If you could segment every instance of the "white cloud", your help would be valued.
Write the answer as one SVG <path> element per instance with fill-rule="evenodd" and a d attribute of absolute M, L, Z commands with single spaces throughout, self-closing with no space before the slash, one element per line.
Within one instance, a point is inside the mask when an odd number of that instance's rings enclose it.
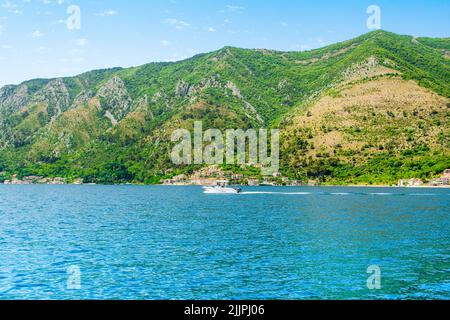
<path fill-rule="evenodd" d="M 284 21 L 282 22 L 281 23 L 281 24 L 283 27 L 287 27 L 288 25 L 288 23 Z"/>
<path fill-rule="evenodd" d="M 208 32 L 216 32 L 217 30 L 213 27 L 209 27 L 208 30 Z"/>
<path fill-rule="evenodd" d="M 22 14 L 22 11 L 18 9 L 18 5 L 12 2 L 13 1 L 6 0 L 8 1 L 3 2 L 0 6 L 1 7 L 5 9 L 9 12 L 15 14 Z"/>
<path fill-rule="evenodd" d="M 162 40 L 161 43 L 163 46 L 167 46 L 171 44 L 170 43 L 168 40 Z"/>
<path fill-rule="evenodd" d="M 173 26 L 177 29 L 183 29 L 191 26 L 190 25 L 190 24 L 184 21 L 172 18 L 168 18 L 163 21 L 163 23 L 168 24 Z"/>
<path fill-rule="evenodd" d="M 37 38 L 43 37 L 44 35 L 41 31 L 37 30 L 32 33 L 32 37 Z"/>
<path fill-rule="evenodd" d="M 226 7 L 228 11 L 233 12 L 242 12 L 246 9 L 245 8 L 241 6 L 227 5 L 227 7 Z"/>
<path fill-rule="evenodd" d="M 77 45 L 82 47 L 87 46 L 89 42 L 88 40 L 84 38 L 81 38 L 76 40 Z"/>
<path fill-rule="evenodd" d="M 96 14 L 98 16 L 105 17 L 110 16 L 114 16 L 119 14 L 118 11 L 112 10 L 105 10 L 107 11 L 103 11 Z"/>
<path fill-rule="evenodd" d="M 17 8 L 17 5 L 10 1 L 6 1 L 0 6 L 6 9 L 13 9 Z"/>

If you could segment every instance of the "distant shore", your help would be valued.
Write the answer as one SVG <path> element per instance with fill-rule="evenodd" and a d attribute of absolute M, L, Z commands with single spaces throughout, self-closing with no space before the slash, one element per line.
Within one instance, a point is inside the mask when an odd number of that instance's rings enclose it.
<path fill-rule="evenodd" d="M 135 182 L 113 183 L 91 183 L 83 182 L 82 179 L 77 179 L 71 180 L 59 177 L 53 178 L 46 178 L 32 176 L 26 177 L 22 180 L 15 178 L 11 180 L 6 180 L 0 184 L 7 185 L 124 185 L 147 186 L 179 186 L 181 187 L 192 186 L 203 187 L 216 185 L 213 180 L 201 183 L 200 181 L 180 181 L 172 183 L 148 184 Z M 321 187 L 325 188 L 330 187 L 367 188 L 387 188 L 410 189 L 449 189 L 450 185 L 430 185 L 426 184 L 418 185 L 406 185 L 402 186 L 398 185 L 387 185 L 365 184 L 299 184 L 301 183 L 291 184 L 263 183 L 245 184 L 237 182 L 231 182 L 228 184 L 243 187 Z"/>
<path fill-rule="evenodd" d="M 272 186 L 255 186 L 241 185 L 237 184 L 236 186 L 243 187 L 274 187 L 278 188 L 295 187 L 308 187 L 313 188 L 317 187 L 324 188 L 343 187 L 350 188 L 384 188 L 407 189 L 450 189 L 450 185 L 440 186 L 420 186 L 402 187 L 391 185 L 333 185 L 317 185 L 313 186 L 309 185 L 291 186 L 276 185 Z M 171 185 L 163 184 L 156 184 L 156 186 L 171 187 L 186 187 L 190 186 L 195 187 L 193 186 L 201 187 L 210 186 L 206 185 L 182 184 L 175 184 Z"/>
<path fill-rule="evenodd" d="M 240 185 L 238 184 L 235 186 L 251 188 L 257 187 L 264 188 L 272 187 L 279 188 L 292 188 L 296 187 L 319 188 L 334 188 L 338 187 L 353 188 L 381 188 L 404 189 L 450 189 L 450 185 L 440 186 L 414 186 L 404 187 L 384 185 L 317 185 L 313 186 L 309 185 L 293 186 L 285 186 L 281 185 L 267 186 L 256 186 Z M 90 183 L 66 183 L 54 184 L 32 183 L 15 184 L 7 183 L 0 183 L 0 185 L 18 186 L 18 185 L 22 186 L 31 185 L 35 186 L 37 185 L 68 186 L 68 185 L 73 186 L 148 186 L 171 187 L 204 187 L 210 185 L 181 184 L 175 184 L 171 185 L 163 184 L 155 184 L 133 183 L 108 184 Z"/>

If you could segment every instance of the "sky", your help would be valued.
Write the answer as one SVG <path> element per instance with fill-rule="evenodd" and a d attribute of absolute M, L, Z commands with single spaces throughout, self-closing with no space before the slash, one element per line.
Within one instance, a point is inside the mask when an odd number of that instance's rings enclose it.
<path fill-rule="evenodd" d="M 380 10 L 380 27 L 385 30 L 415 36 L 450 37 L 450 0 L 407 1 L 403 0 L 327 0 L 121 0 L 0 0 L 0 87 L 6 84 L 16 84 L 30 79 L 72 76 L 94 69 L 135 66 L 151 62 L 180 60 L 201 53 L 208 52 L 228 46 L 296 51 L 309 50 L 352 38 L 371 31 L 366 21 L 374 14 L 367 12 L 369 6 L 376 5 Z"/>

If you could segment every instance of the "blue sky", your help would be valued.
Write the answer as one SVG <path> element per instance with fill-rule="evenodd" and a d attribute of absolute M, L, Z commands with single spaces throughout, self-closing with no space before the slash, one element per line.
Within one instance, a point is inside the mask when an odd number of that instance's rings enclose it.
<path fill-rule="evenodd" d="M 366 24 L 368 16 L 367 9 L 369 5 L 378 5 L 381 10 L 381 27 L 385 30 L 418 36 L 450 37 L 450 0 L 409 1 L 399 0 L 343 0 L 339 1 L 313 0 L 153 0 L 0 0 L 0 85 L 18 83 L 32 78 L 70 76 L 94 69 L 119 66 L 126 67 L 156 61 L 170 61 L 183 59 L 198 53 L 212 51 L 227 45 L 249 48 L 265 48 L 283 50 L 307 50 L 349 39 L 369 31 Z M 80 9 L 80 28 L 68 28 L 66 21 L 71 16 L 66 10 L 74 4 Z"/>

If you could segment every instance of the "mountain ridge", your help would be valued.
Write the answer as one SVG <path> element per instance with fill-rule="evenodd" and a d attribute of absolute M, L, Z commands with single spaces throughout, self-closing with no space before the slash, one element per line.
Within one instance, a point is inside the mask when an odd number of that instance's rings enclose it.
<path fill-rule="evenodd" d="M 228 46 L 212 52 L 202 54 L 177 62 L 151 63 L 136 67 L 95 70 L 74 77 L 29 80 L 15 86 L 4 86 L 0 90 L 0 170 L 9 175 L 13 173 L 73 177 L 79 175 L 87 181 L 102 182 L 134 181 L 152 183 L 166 176 L 168 170 L 177 173 L 194 170 L 194 168 L 174 168 L 168 161 L 169 134 L 176 126 L 190 128 L 194 120 L 203 120 L 205 128 L 252 128 L 277 126 L 288 128 L 297 115 L 303 113 L 325 96 L 333 95 L 338 96 L 343 86 L 350 86 L 384 77 L 399 77 L 404 81 L 413 81 L 447 99 L 450 97 L 450 85 L 449 38 L 419 38 L 398 35 L 384 31 L 375 31 L 350 40 L 306 52 L 286 52 L 262 49 L 242 49 Z M 439 114 L 445 130 L 448 114 Z M 108 165 L 121 170 L 103 169 Z M 90 164 L 85 162 L 84 157 L 91 159 Z M 319 179 L 329 179 L 320 174 Z M 119 175 L 110 171 L 121 171 Z M 97 154 L 91 154 L 94 148 Z M 86 170 L 80 174 L 75 172 Z"/>
<path fill-rule="evenodd" d="M 416 37 L 404 34 L 399 35 L 385 30 L 376 30 L 351 39 L 342 41 L 322 47 L 309 50 L 288 50 L 288 51 L 276 49 L 260 48 L 244 48 L 228 45 L 226 45 L 216 50 L 203 53 L 199 53 L 181 60 L 171 61 L 154 61 L 135 66 L 125 67 L 116 67 L 93 69 L 71 76 L 67 76 L 44 78 L 39 77 L 27 80 L 17 84 L 6 84 L 0 87 L 1 90 L 4 87 L 14 87 L 33 82 L 47 82 L 58 79 L 67 79 L 85 76 L 92 73 L 113 72 L 141 67 L 146 65 L 159 64 L 166 65 L 179 63 L 188 60 L 196 58 L 196 57 L 221 52 L 227 49 L 236 49 L 254 51 L 263 51 L 281 53 L 303 53 L 316 52 L 331 46 L 335 46 L 359 39 L 363 39 L 370 35 L 385 34 L 394 34 L 398 36 L 407 37 L 412 39 L 416 39 L 423 44 L 425 44 L 427 40 L 439 41 L 443 41 L 441 49 L 446 49 L 450 50 L 450 37 L 439 37 L 435 38 L 431 37 Z M 425 40 L 425 43 L 421 42 Z"/>

